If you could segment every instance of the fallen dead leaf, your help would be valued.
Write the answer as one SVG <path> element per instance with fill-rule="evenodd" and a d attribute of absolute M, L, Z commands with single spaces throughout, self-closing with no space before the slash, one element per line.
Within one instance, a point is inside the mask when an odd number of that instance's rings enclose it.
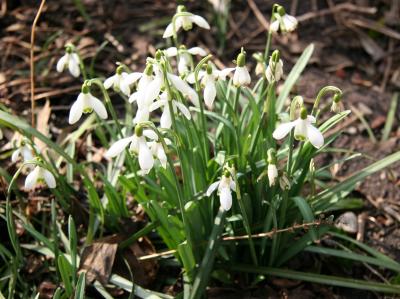
<path fill-rule="evenodd" d="M 49 130 L 48 122 L 50 117 L 51 112 L 50 101 L 46 99 L 46 102 L 42 109 L 39 111 L 37 119 L 37 130 L 47 137 Z M 39 139 L 35 139 L 35 143 L 40 151 L 42 153 L 44 148 L 45 150 L 46 144 Z"/>

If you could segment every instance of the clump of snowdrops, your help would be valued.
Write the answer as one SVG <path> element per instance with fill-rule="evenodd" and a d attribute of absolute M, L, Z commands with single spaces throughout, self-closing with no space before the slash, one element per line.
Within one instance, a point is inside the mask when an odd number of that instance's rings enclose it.
<path fill-rule="evenodd" d="M 58 204 L 66 211 L 71 210 L 71 196 L 88 203 L 89 222 L 84 241 L 86 246 L 106 230 L 116 233 L 124 229 L 118 219 L 131 217 L 127 198 L 133 198 L 148 215 L 149 224 L 126 241 L 122 247 L 155 229 L 162 239 L 170 256 L 183 266 L 184 298 L 201 298 L 210 278 L 224 282 L 233 281 L 232 271 L 255 273 L 247 278 L 250 283 L 262 281 L 270 274 L 285 277 L 358 288 L 361 284 L 333 277 L 305 276 L 300 272 L 280 269 L 303 250 L 323 254 L 321 246 L 312 245 L 325 234 L 364 250 L 369 262 L 398 272 L 398 264 L 337 231 L 324 216 L 332 211 L 360 205 L 360 201 L 345 199 L 356 183 L 372 172 L 379 170 L 399 159 L 399 155 L 392 155 L 338 184 L 329 181 L 328 164 L 317 168 L 313 160 L 318 154 L 336 151 L 330 145 L 340 133 L 326 134 L 351 112 L 344 108 L 342 90 L 333 86 L 322 87 L 309 106 L 301 95 L 290 93 L 313 51 L 312 45 L 306 48 L 290 73 L 279 52 L 271 44 L 273 34 L 284 34 L 296 30 L 297 20 L 286 13 L 282 6 L 274 4 L 264 53 L 253 53 L 256 63 L 255 73 L 251 76 L 248 62 L 251 57 L 242 47 L 231 67 L 221 69 L 214 64 L 213 56 L 198 46 L 188 47 L 181 43 L 182 32 L 199 26 L 201 31 L 210 29 L 208 22 L 201 16 L 189 12 L 181 5 L 162 36 L 173 45 L 156 51 L 154 57 L 148 57 L 144 67 L 140 72 L 118 62 L 114 73 L 105 78 L 89 78 L 83 61 L 74 45 L 69 44 L 57 64 L 57 72 L 67 71 L 74 77 L 83 77 L 82 89 L 69 111 L 68 123 L 77 129 L 68 136 L 66 141 L 58 145 L 20 120 L 1 111 L 1 122 L 21 132 L 21 137 L 15 144 L 12 162 L 23 162 L 10 183 L 8 201 L 11 196 L 16 177 L 27 171 L 25 190 L 50 187 L 55 199 L 52 204 L 52 225 L 48 237 L 36 231 L 22 214 L 13 215 L 9 201 L 7 207 L 8 228 L 15 254 L 16 269 L 22 265 L 23 256 L 12 218 L 18 217 L 42 246 L 41 253 L 52 256 L 62 284 L 56 295 L 70 296 L 85 287 L 84 273 L 78 276 L 79 251 L 74 220 L 70 217 L 67 238 L 57 224 L 55 208 Z M 106 149 L 101 166 L 89 160 L 82 163 L 76 162 L 75 142 L 88 130 Z M 113 273 L 109 282 L 130 291 L 134 288 L 137 296 L 167 296 L 146 290 Z M 348 251 L 331 248 L 328 254 L 356 260 Z M 114 106 L 117 96 L 123 100 L 126 110 L 117 112 Z M 77 194 L 75 179 L 80 179 L 84 196 Z M 35 145 L 35 139 L 44 142 L 48 148 L 40 151 Z M 68 241 L 61 248 L 58 242 L 60 236 Z M 97 283 L 96 287 L 102 295 L 106 290 Z M 103 188 L 96 189 L 96 181 L 101 181 Z"/>

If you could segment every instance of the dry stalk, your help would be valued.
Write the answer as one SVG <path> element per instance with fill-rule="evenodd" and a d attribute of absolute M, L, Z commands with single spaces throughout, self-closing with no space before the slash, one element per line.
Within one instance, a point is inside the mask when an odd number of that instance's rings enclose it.
<path fill-rule="evenodd" d="M 34 53 L 35 33 L 35 29 L 46 0 L 41 0 L 41 2 L 38 10 L 33 22 L 31 29 L 30 53 L 30 73 L 31 105 L 31 123 L 32 127 L 35 127 L 35 100 L 34 96 L 35 92 L 34 71 L 35 73 L 34 64 Z"/>
<path fill-rule="evenodd" d="M 282 229 L 277 229 L 267 232 L 256 234 L 250 236 L 252 238 L 262 238 L 266 237 L 270 238 L 277 234 L 287 232 L 294 232 L 294 230 L 301 229 L 307 230 L 312 227 L 317 227 L 323 225 L 331 225 L 332 223 L 331 221 L 321 220 L 315 220 L 317 221 L 307 223 L 299 224 L 295 224 L 289 227 Z M 169 250 L 162 252 L 143 256 L 136 258 L 140 261 L 152 259 L 157 258 L 168 255 L 174 254 L 178 250 Z M 222 237 L 222 241 L 232 241 L 239 240 L 248 239 L 250 235 L 243 235 L 241 236 Z"/>

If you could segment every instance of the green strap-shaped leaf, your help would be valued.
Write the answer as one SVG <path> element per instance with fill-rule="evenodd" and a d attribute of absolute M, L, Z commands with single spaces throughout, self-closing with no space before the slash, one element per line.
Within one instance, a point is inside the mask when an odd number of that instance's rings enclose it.
<path fill-rule="evenodd" d="M 281 112 L 282 109 L 285 101 L 289 94 L 292 88 L 297 81 L 300 75 L 304 69 L 308 62 L 312 54 L 314 49 L 314 45 L 310 44 L 304 51 L 295 65 L 289 74 L 284 84 L 282 91 L 277 99 L 276 108 L 277 113 Z"/>

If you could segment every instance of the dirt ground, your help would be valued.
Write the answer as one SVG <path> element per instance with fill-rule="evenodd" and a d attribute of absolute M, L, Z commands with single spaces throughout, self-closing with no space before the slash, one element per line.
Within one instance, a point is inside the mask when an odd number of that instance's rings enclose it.
<path fill-rule="evenodd" d="M 335 142 L 334 146 L 364 153 L 363 157 L 332 168 L 338 181 L 361 169 L 375 160 L 400 150 L 399 105 L 395 114 L 396 118 L 391 132 L 387 140 L 382 141 L 382 132 L 394 93 L 400 89 L 400 2 L 396 0 L 361 0 L 345 1 L 323 0 L 297 1 L 277 1 L 286 7 L 288 12 L 297 16 L 300 23 L 297 32 L 291 35 L 274 37 L 273 44 L 281 51 L 286 75 L 307 44 L 314 43 L 316 49 L 309 65 L 296 86 L 296 93 L 303 95 L 306 101 L 311 101 L 322 86 L 329 85 L 339 86 L 344 92 L 343 106 L 354 111 L 343 127 L 343 134 Z M 55 140 L 62 138 L 69 130 L 66 124 L 68 110 L 81 86 L 79 81 L 65 74 L 55 72 L 55 66 L 66 42 L 73 41 L 87 62 L 96 62 L 94 72 L 105 75 L 113 74 L 116 60 L 122 62 L 135 70 L 143 70 L 146 56 L 154 54 L 155 49 L 167 46 L 161 36 L 166 24 L 175 11 L 176 2 L 166 0 L 104 1 L 82 0 L 88 15 L 80 13 L 71 0 L 48 1 L 36 28 L 36 94 L 35 98 L 40 111 L 48 100 L 51 108 L 48 130 Z M 29 53 L 30 29 L 37 10 L 38 1 L 2 1 L 0 15 L 0 101 L 15 114 L 30 119 Z M 357 188 L 353 196 L 365 200 L 364 209 L 354 211 L 363 225 L 361 240 L 400 261 L 400 162 L 387 169 L 373 175 Z M 229 66 L 242 45 L 251 54 L 264 48 L 268 17 L 273 1 L 250 0 L 232 2 L 226 46 L 223 52 L 226 60 L 219 60 L 218 64 Z M 360 291 L 352 291 L 273 278 L 270 285 L 254 290 L 245 290 L 212 288 L 209 292 L 209 298 L 378 298 L 377 294 L 370 294 Z M 218 45 L 215 41 L 216 29 L 209 32 L 195 30 L 185 35 L 187 46 L 203 46 L 218 58 Z M 212 7 L 205 1 L 187 1 L 188 11 L 199 12 L 209 20 L 213 19 Z M 355 268 L 351 274 L 367 279 L 375 276 L 370 273 L 358 273 Z M 337 154 L 323 157 L 319 163 L 330 161 L 341 156 Z M 364 117 L 374 136 L 368 134 L 367 127 L 359 119 Z M 1 151 L 6 150 L 3 139 L 0 143 Z M 4 165 L 9 171 L 11 166 Z M 6 131 L 7 138 L 11 133 Z"/>

